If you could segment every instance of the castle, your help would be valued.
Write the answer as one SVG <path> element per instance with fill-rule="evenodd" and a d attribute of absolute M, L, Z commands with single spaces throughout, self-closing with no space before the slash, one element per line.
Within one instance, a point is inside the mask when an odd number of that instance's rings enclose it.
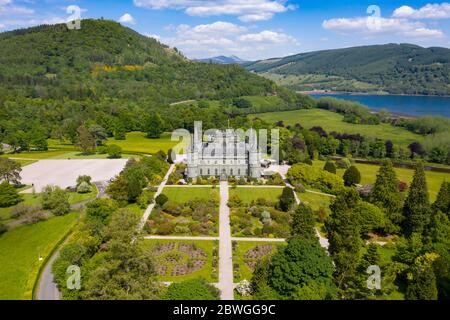
<path fill-rule="evenodd" d="M 261 156 L 258 147 L 256 131 L 252 129 L 245 135 L 229 129 L 224 131 L 218 130 L 205 134 L 206 140 L 204 142 L 200 133 L 195 130 L 187 153 L 187 177 L 194 179 L 203 176 L 214 176 L 224 180 L 231 176 L 238 178 L 243 177 L 261 178 Z"/>

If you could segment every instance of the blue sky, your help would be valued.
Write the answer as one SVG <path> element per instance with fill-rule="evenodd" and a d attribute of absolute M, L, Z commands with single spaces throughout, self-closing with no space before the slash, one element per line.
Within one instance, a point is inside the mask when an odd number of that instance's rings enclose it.
<path fill-rule="evenodd" d="M 413 0 L 338 0 L 213 0 L 34 0 L 0 0 L 0 30 L 3 31 L 45 23 L 58 23 L 66 21 L 70 15 L 67 11 L 68 6 L 78 6 L 81 10 L 81 18 L 102 18 L 115 20 L 143 34 L 157 38 L 162 42 L 178 48 L 190 58 L 200 58 L 218 55 L 229 55 L 233 54 L 245 59 L 253 60 L 318 50 L 363 45 L 391 43 L 413 43 L 428 47 L 433 46 L 450 47 L 450 3 Z"/>

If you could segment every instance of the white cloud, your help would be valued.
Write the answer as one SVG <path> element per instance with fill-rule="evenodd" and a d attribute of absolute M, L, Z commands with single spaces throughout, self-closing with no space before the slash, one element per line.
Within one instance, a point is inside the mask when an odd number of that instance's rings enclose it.
<path fill-rule="evenodd" d="M 293 43 L 298 44 L 298 41 L 294 38 L 290 36 L 283 33 L 273 32 L 275 31 L 273 31 L 266 30 L 259 33 L 251 34 L 246 34 L 239 37 L 239 41 L 246 42 L 275 43 L 273 44 L 289 43 Z"/>
<path fill-rule="evenodd" d="M 286 0 L 217 0 L 213 1 L 195 0 L 134 0 L 135 6 L 153 9 L 167 9 L 184 10 L 188 15 L 195 16 L 207 16 L 230 15 L 239 16 L 240 20 L 246 22 L 268 20 L 272 18 L 275 14 L 285 12 L 289 10 L 294 10 L 296 7 L 292 5 L 288 5 Z"/>
<path fill-rule="evenodd" d="M 402 6 L 396 9 L 393 14 L 393 17 L 398 18 L 423 19 L 446 19 L 450 18 L 450 3 L 445 2 L 438 4 L 428 4 L 423 7 L 419 9 L 415 9 L 409 6 Z"/>
<path fill-rule="evenodd" d="M 22 15 L 29 15 L 34 13 L 34 11 L 35 10 L 24 7 L 19 6 L 15 6 L 11 0 L 0 0 L 0 16 Z"/>
<path fill-rule="evenodd" d="M 119 22 L 123 23 L 130 24 L 134 25 L 136 22 L 134 18 L 131 14 L 127 13 L 126 13 L 119 18 Z"/>
<path fill-rule="evenodd" d="M 430 29 L 426 27 L 426 25 L 420 22 L 414 22 L 404 19 L 390 18 L 358 17 L 356 18 L 341 18 L 326 20 L 322 23 L 323 28 L 345 34 L 359 33 L 365 35 L 382 35 L 391 34 L 409 37 L 415 37 L 419 38 L 426 37 L 441 37 L 444 35 L 442 31 L 438 29 Z"/>
<path fill-rule="evenodd" d="M 217 55 L 236 55 L 246 59 L 252 59 L 267 58 L 273 55 L 285 55 L 287 50 L 292 51 L 299 42 L 292 37 L 281 32 L 270 31 L 266 30 L 259 33 L 248 33 L 248 28 L 244 26 L 222 21 L 218 21 L 210 24 L 202 24 L 195 26 L 183 24 L 176 26 L 169 26 L 164 30 L 174 33 L 174 36 L 164 37 L 159 37 L 158 40 L 171 46 L 176 47 L 189 57 L 196 58 L 202 58 L 211 57 Z M 147 36 L 155 37 L 149 34 Z"/>

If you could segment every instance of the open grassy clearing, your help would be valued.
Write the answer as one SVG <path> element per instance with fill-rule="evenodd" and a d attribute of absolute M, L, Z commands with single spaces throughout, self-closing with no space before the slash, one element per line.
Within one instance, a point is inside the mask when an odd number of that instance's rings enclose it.
<path fill-rule="evenodd" d="M 442 182 L 446 181 L 450 181 L 450 174 L 446 174 L 444 173 L 427 171 L 426 174 L 429 192 L 431 201 L 435 200 L 441 186 Z M 375 183 L 377 174 L 380 166 L 376 165 L 366 164 L 355 164 L 361 173 L 362 180 L 361 183 L 364 184 L 371 184 Z M 397 178 L 401 181 L 406 181 L 409 185 L 412 181 L 415 170 L 403 168 L 395 168 L 396 174 L 397 172 Z M 314 166 L 322 168 L 324 167 L 325 163 L 324 161 L 314 161 Z M 342 177 L 345 171 L 344 169 L 338 169 L 338 174 Z"/>
<path fill-rule="evenodd" d="M 163 189 L 163 194 L 167 196 L 170 200 L 178 203 L 183 204 L 191 200 L 198 199 L 207 201 L 211 199 L 215 199 L 219 200 L 219 192 L 218 188 L 204 187 L 167 187 Z"/>
<path fill-rule="evenodd" d="M 10 300 L 31 299 L 33 286 L 35 282 L 40 268 L 44 261 L 54 248 L 63 238 L 76 223 L 78 214 L 75 212 L 65 216 L 52 218 L 46 221 L 32 225 L 22 226 L 9 231 L 0 236 L 0 276 L 0 300 L 6 299 Z"/>
<path fill-rule="evenodd" d="M 240 187 L 235 188 L 230 188 L 229 191 L 230 197 L 236 195 L 240 198 L 243 202 L 248 204 L 259 199 L 263 199 L 268 200 L 274 203 L 278 202 L 280 196 L 281 196 L 283 188 L 268 188 L 260 187 L 254 188 Z"/>
<path fill-rule="evenodd" d="M 69 193 L 69 203 L 72 205 L 86 201 L 94 199 L 97 195 L 98 191 L 95 185 L 92 185 L 92 191 L 89 193 L 81 194 L 74 192 Z M 34 195 L 30 193 L 26 193 L 22 195 L 24 201 L 20 204 L 33 205 L 39 205 L 41 202 L 41 194 L 36 194 Z M 0 220 L 5 223 L 8 223 L 14 220 L 10 218 L 10 213 L 12 209 L 17 206 L 12 206 L 7 208 L 0 208 Z"/>
<path fill-rule="evenodd" d="M 126 134 L 126 140 L 116 140 L 113 138 L 108 139 L 107 144 L 113 144 L 117 145 L 121 147 L 125 153 L 133 153 L 154 154 L 161 150 L 167 153 L 167 151 L 175 146 L 178 142 L 171 141 L 171 133 L 165 133 L 158 139 L 150 139 L 146 137 L 146 133 L 142 132 L 132 132 Z"/>
<path fill-rule="evenodd" d="M 144 247 L 152 250 L 161 245 L 166 245 L 175 244 L 174 248 L 160 254 L 155 253 L 157 261 L 157 267 L 167 267 L 165 276 L 158 276 L 158 281 L 171 282 L 178 282 L 201 277 L 212 283 L 218 282 L 218 241 L 205 241 L 183 240 L 148 240 L 146 239 L 141 242 Z M 204 265 L 199 270 L 183 275 L 175 276 L 171 275 L 176 265 L 180 266 L 184 264 L 188 265 L 190 258 L 185 252 L 180 251 L 180 245 L 188 245 L 200 249 L 206 256 L 198 259 L 205 261 Z M 213 253 L 214 249 L 217 252 L 215 258 L 213 258 Z"/>
<path fill-rule="evenodd" d="M 327 213 L 330 213 L 329 206 L 331 203 L 333 199 L 333 197 L 307 192 L 305 193 L 297 193 L 297 195 L 302 203 L 309 205 L 314 211 L 317 211 L 324 208 Z"/>
<path fill-rule="evenodd" d="M 12 153 L 4 154 L 3 157 L 17 159 L 28 159 L 37 160 L 48 159 L 56 157 L 62 156 L 67 153 L 67 151 L 59 150 L 50 150 L 48 151 L 35 151 L 16 153 Z"/>
<path fill-rule="evenodd" d="M 233 241 L 233 254 L 234 276 L 234 282 L 238 282 L 244 280 L 251 281 L 253 273 L 253 269 L 249 265 L 253 265 L 263 257 L 269 253 L 263 252 L 259 253 L 256 257 L 246 257 L 246 255 L 249 251 L 259 247 L 271 246 L 272 248 L 271 253 L 276 252 L 278 248 L 287 245 L 283 243 L 271 242 L 262 242 L 240 241 Z"/>
<path fill-rule="evenodd" d="M 343 121 L 343 116 L 339 114 L 330 111 L 318 109 L 304 109 L 304 110 L 264 113 L 250 115 L 250 118 L 257 117 L 270 123 L 274 123 L 278 121 L 282 121 L 287 125 L 292 125 L 299 123 L 304 127 L 309 129 L 315 126 L 321 126 L 328 132 L 336 131 L 340 133 L 359 134 L 370 137 L 386 140 L 390 139 L 396 144 L 405 148 L 411 143 L 415 141 L 423 142 L 424 137 L 399 127 L 395 127 L 388 124 L 370 125 L 351 124 Z"/>

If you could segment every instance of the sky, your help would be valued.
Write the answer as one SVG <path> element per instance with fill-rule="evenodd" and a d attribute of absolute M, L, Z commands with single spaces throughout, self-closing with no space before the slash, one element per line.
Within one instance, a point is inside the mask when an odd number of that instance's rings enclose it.
<path fill-rule="evenodd" d="M 103 18 L 117 21 L 145 35 L 156 38 L 161 42 L 177 48 L 190 58 L 205 58 L 221 55 L 235 55 L 246 60 L 255 60 L 286 56 L 304 52 L 364 45 L 392 43 L 411 43 L 427 47 L 433 46 L 450 47 L 450 2 L 435 2 L 414 0 L 223 0 L 23 0 L 0 0 L 0 32 L 42 24 L 51 24 L 65 22 L 79 16 L 83 18 Z"/>

